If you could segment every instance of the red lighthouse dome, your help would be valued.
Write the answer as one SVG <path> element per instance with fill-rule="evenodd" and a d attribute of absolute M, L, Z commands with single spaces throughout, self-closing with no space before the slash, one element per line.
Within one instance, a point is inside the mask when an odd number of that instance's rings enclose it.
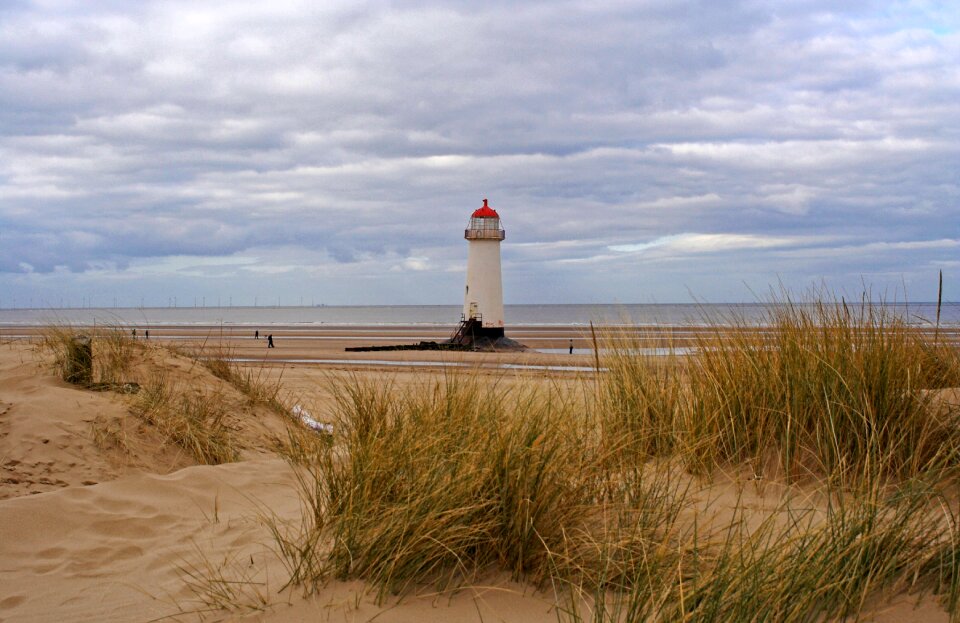
<path fill-rule="evenodd" d="M 483 200 L 483 206 L 473 212 L 471 218 L 499 218 L 498 213 L 493 209 L 488 206 L 488 201 L 485 197 Z"/>

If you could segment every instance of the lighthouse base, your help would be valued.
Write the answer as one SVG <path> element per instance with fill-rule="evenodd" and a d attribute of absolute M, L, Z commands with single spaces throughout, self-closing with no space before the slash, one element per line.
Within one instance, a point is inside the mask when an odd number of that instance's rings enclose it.
<path fill-rule="evenodd" d="M 446 343 L 467 350 L 492 351 L 511 351 L 515 352 L 527 350 L 527 346 L 506 337 L 503 327 L 484 327 L 481 321 L 475 318 L 462 320 L 455 334 Z"/>
<path fill-rule="evenodd" d="M 503 328 L 483 327 L 480 320 L 472 318 L 467 320 L 462 320 L 455 334 L 449 339 L 443 342 L 427 341 L 422 341 L 416 344 L 387 345 L 348 347 L 344 351 L 355 352 L 411 350 L 483 351 L 488 352 L 520 352 L 528 350 L 526 346 L 505 336 Z"/>

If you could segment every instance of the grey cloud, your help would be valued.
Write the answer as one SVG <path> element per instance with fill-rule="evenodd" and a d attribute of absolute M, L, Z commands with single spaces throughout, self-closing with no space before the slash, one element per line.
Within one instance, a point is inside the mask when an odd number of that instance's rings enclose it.
<path fill-rule="evenodd" d="M 794 2 L 653 2 L 619 4 L 423 2 L 393 8 L 377 3 L 145 3 L 5 4 L 0 26 L 0 273 L 52 272 L 63 266 L 77 273 L 133 270 L 137 260 L 171 256 L 231 257 L 255 249 L 284 248 L 274 261 L 290 264 L 291 249 L 323 253 L 314 260 L 352 266 L 374 281 L 405 256 L 455 262 L 464 250 L 457 231 L 484 194 L 501 210 L 509 233 L 503 256 L 533 284 L 572 277 L 585 269 L 562 261 L 601 257 L 608 246 L 638 244 L 681 233 L 806 236 L 863 243 L 937 239 L 955 218 L 958 199 L 960 88 L 957 18 L 921 4 Z M 736 272 L 830 275 L 830 266 L 808 258 L 805 270 L 793 270 L 779 250 L 727 251 L 719 262 L 737 284 Z M 889 247 L 863 259 L 863 273 L 898 264 L 911 271 L 943 259 L 940 251 Z M 651 288 L 685 279 L 700 283 L 693 264 L 655 281 Z M 623 292 L 624 284 L 606 275 L 587 289 Z M 609 260 L 622 271 L 642 269 L 636 258 Z M 532 285 L 523 290 L 533 297 L 549 295 Z"/>

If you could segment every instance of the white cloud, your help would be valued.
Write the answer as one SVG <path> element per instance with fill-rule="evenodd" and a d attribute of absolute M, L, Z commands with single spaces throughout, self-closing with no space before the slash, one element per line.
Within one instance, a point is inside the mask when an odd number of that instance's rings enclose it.
<path fill-rule="evenodd" d="M 408 257 L 401 264 L 403 270 L 422 271 L 430 270 L 431 268 L 429 258 L 425 257 Z"/>
<path fill-rule="evenodd" d="M 256 257 L 221 257 L 179 256 L 172 255 L 164 257 L 140 259 L 129 268 L 129 272 L 139 275 L 170 275 L 182 273 L 189 273 L 198 275 L 211 268 L 248 268 L 255 267 L 260 259 Z"/>
<path fill-rule="evenodd" d="M 616 245 L 609 246 L 609 250 L 626 253 L 636 253 L 656 248 L 683 253 L 707 253 L 720 251 L 746 249 L 755 249 L 793 246 L 803 243 L 802 239 L 787 237 L 777 237 L 743 234 L 715 234 L 686 233 L 659 238 L 647 243 Z"/>
<path fill-rule="evenodd" d="M 682 158 L 703 158 L 728 164 L 736 168 L 770 168 L 775 167 L 823 169 L 854 164 L 859 164 L 893 154 L 912 153 L 921 153 L 950 147 L 945 145 L 939 145 L 924 139 L 904 139 L 887 137 L 875 140 L 818 140 L 751 143 L 741 142 L 660 144 L 654 146 Z"/>

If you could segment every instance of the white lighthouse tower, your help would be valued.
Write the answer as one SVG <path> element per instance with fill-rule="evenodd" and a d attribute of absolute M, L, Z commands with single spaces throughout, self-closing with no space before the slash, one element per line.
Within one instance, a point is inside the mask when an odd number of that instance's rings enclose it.
<path fill-rule="evenodd" d="M 468 243 L 468 261 L 463 313 L 463 325 L 474 337 L 495 340 L 504 337 L 504 318 L 500 253 L 500 244 L 505 238 L 505 231 L 502 227 L 498 213 L 488 205 L 488 200 L 483 198 L 483 206 L 473 212 L 464 236 Z"/>

